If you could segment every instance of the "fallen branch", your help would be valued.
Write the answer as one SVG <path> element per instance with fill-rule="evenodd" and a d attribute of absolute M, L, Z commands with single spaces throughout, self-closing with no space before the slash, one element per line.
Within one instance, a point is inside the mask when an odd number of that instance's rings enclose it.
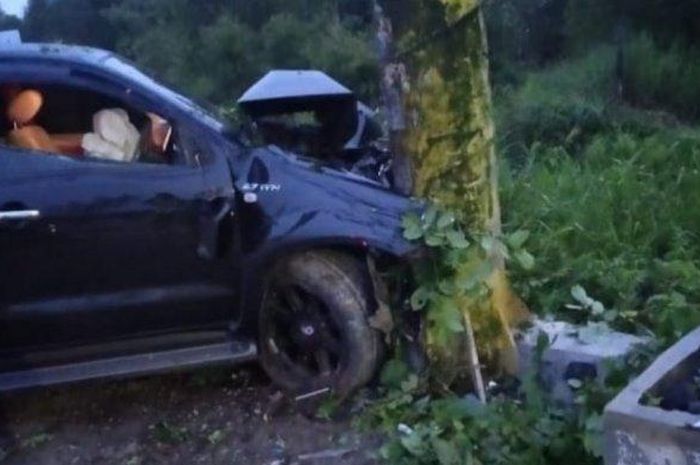
<path fill-rule="evenodd" d="M 468 366 L 470 374 L 477 396 L 482 403 L 486 403 L 486 391 L 481 368 L 473 327 L 468 311 L 464 311 L 464 318 L 466 337 Z"/>

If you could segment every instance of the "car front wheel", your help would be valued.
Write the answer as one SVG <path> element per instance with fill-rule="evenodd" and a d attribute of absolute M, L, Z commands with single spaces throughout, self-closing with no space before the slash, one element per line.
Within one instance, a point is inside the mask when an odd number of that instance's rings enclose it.
<path fill-rule="evenodd" d="M 342 399 L 371 380 L 379 364 L 382 343 L 380 333 L 369 325 L 368 317 L 376 306 L 371 281 L 361 262 L 348 255 L 330 251 L 311 251 L 298 254 L 282 262 L 272 271 L 261 307 L 259 323 L 259 342 L 261 363 L 273 381 L 295 395 L 329 392 Z"/>

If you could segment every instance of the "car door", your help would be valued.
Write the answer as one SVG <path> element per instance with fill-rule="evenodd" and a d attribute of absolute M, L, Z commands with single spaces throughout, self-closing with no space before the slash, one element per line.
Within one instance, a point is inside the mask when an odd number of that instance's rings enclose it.
<path fill-rule="evenodd" d="M 229 209 L 225 192 L 212 193 L 207 187 L 201 167 L 184 165 L 127 164 L 83 161 L 0 146 L 0 350 L 26 350 L 57 345 L 96 344 L 118 339 L 167 333 L 225 328 L 231 318 L 235 292 L 233 262 L 211 253 L 211 229 Z"/>

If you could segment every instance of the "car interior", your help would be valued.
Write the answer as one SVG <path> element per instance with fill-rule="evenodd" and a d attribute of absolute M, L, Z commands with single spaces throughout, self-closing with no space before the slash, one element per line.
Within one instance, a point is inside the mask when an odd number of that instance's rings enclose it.
<path fill-rule="evenodd" d="M 0 144 L 47 154 L 64 156 L 87 161 L 107 161 L 129 163 L 179 164 L 186 161 L 175 143 L 174 128 L 168 121 L 155 113 L 138 111 L 111 97 L 83 89 L 54 85 L 26 85 L 14 84 L 0 85 Z"/>

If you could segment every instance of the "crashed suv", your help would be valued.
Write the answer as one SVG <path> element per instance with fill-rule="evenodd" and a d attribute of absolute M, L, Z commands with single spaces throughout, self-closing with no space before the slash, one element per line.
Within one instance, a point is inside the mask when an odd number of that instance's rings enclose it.
<path fill-rule="evenodd" d="M 391 192 L 376 176 L 364 176 L 357 164 L 376 149 L 359 149 L 364 131 L 345 123 L 354 117 L 360 127 L 366 111 L 346 89 L 333 96 L 318 86 L 319 73 L 284 74 L 288 84 L 272 83 L 265 94 L 257 86 L 241 99 L 241 106 L 252 116 L 258 131 L 275 140 L 287 136 L 271 122 L 284 113 L 313 112 L 327 123 L 341 116 L 349 137 L 318 125 L 316 135 L 344 143 L 338 150 L 312 146 L 315 139 L 287 133 L 292 143 L 270 140 L 257 148 L 197 104 L 165 87 L 108 51 L 60 45 L 0 43 L 0 277 L 0 391 L 105 377 L 143 374 L 212 364 L 259 360 L 275 383 L 298 394 L 330 389 L 343 395 L 370 381 L 380 362 L 382 334 L 370 321 L 379 307 L 373 260 L 401 261 L 416 251 L 402 236 L 401 217 L 417 206 L 409 199 Z"/>

